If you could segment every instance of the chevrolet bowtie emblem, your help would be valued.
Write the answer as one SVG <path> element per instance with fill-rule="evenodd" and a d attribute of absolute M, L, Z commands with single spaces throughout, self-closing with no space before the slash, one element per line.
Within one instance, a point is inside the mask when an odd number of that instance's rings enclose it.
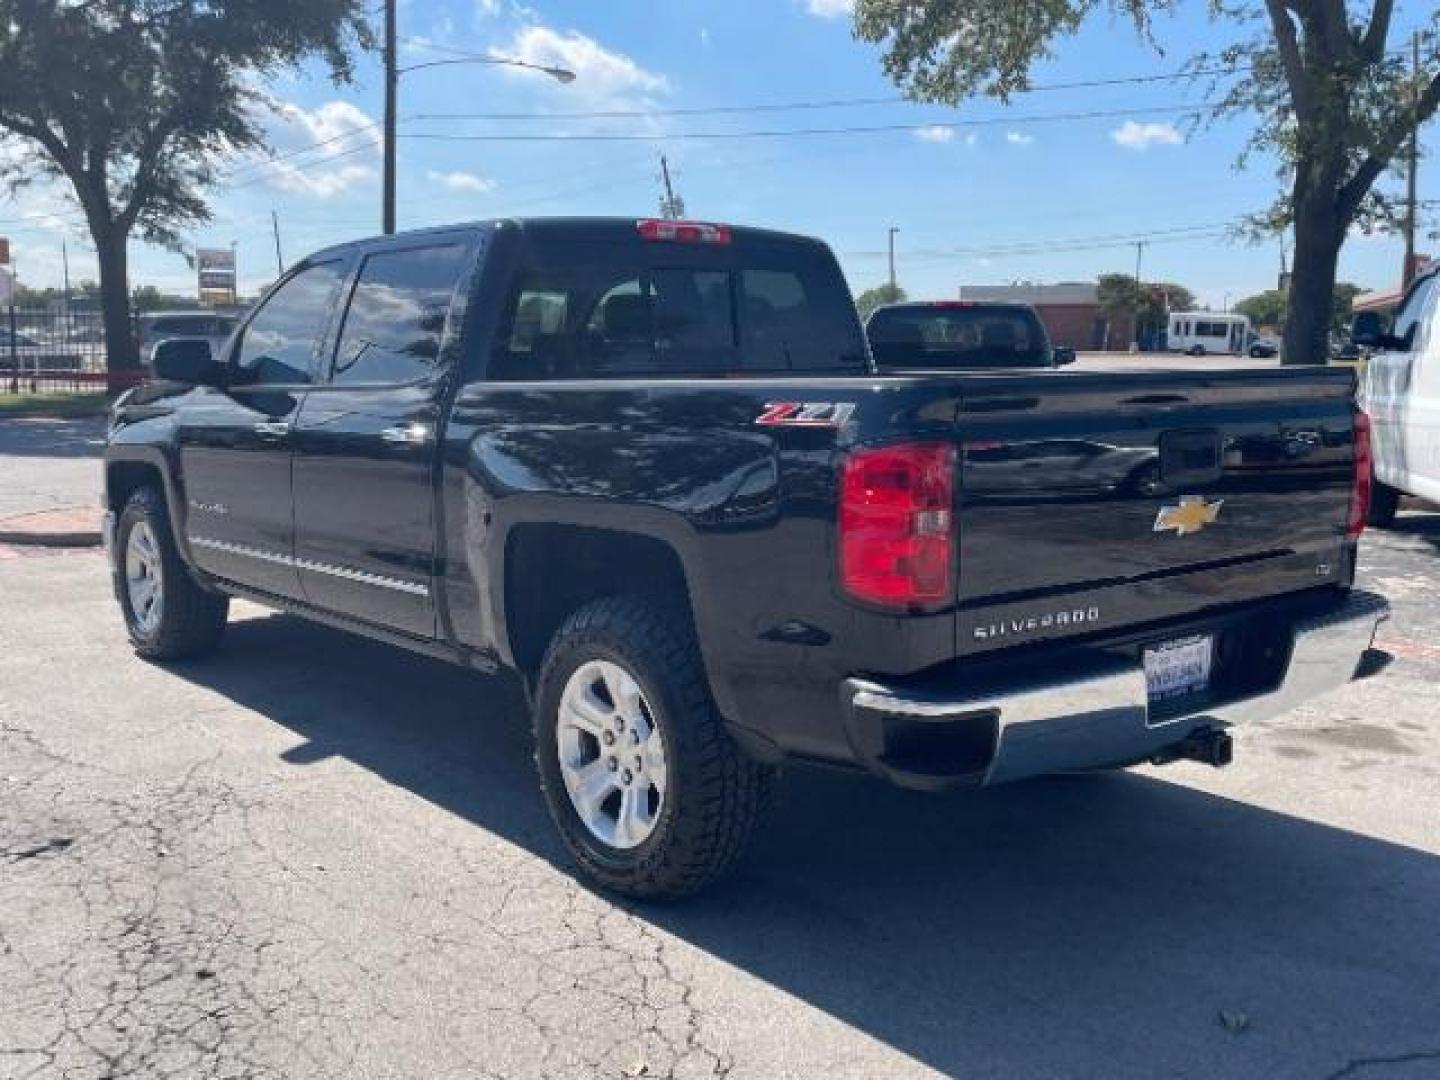
<path fill-rule="evenodd" d="M 1198 532 L 1216 521 L 1224 500 L 1208 502 L 1201 496 L 1184 496 L 1177 505 L 1161 507 L 1153 527 L 1155 532 L 1174 530 L 1179 537 Z"/>

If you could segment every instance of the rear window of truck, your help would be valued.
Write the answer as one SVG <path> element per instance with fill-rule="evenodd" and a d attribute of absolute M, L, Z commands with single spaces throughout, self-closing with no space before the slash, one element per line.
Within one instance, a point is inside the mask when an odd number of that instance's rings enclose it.
<path fill-rule="evenodd" d="M 1049 345 L 1037 316 L 1027 308 L 1003 305 L 954 305 L 881 308 L 873 314 L 866 328 L 875 361 L 882 366 L 922 369 L 964 369 L 1000 367 L 1042 367 L 1050 365 Z"/>
<path fill-rule="evenodd" d="M 499 380 L 685 376 L 767 372 L 852 373 L 866 369 L 864 347 L 843 280 L 832 260 L 820 252 L 800 247 L 722 257 L 706 251 L 699 256 L 681 245 L 532 245 L 519 270 L 491 356 L 490 377 Z"/>

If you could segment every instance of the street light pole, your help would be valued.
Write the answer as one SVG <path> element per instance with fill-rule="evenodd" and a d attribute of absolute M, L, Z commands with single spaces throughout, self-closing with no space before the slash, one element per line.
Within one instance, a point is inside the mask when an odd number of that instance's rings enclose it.
<path fill-rule="evenodd" d="M 396 189 L 396 115 L 398 82 L 396 16 L 396 0 L 385 0 L 384 63 L 384 108 L 382 222 L 382 230 L 387 236 L 395 232 Z"/>
<path fill-rule="evenodd" d="M 889 282 L 890 288 L 893 295 L 897 287 L 895 256 L 895 237 L 899 228 L 891 226 L 888 231 Z"/>
<path fill-rule="evenodd" d="M 425 62 L 401 68 L 397 66 L 396 0 L 384 0 L 385 21 L 384 36 L 384 78 L 385 86 L 383 135 L 382 229 L 386 235 L 394 234 L 396 226 L 396 141 L 398 84 L 400 75 L 426 68 L 462 64 L 480 64 L 516 67 L 542 72 L 565 85 L 575 80 L 574 72 L 564 68 L 531 63 L 516 59 L 465 54 L 456 58 Z"/>

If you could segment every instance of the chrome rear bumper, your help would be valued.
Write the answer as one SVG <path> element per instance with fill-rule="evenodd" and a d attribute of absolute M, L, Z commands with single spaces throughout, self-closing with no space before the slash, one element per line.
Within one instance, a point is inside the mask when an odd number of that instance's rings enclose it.
<path fill-rule="evenodd" d="M 1160 756 L 1194 734 L 1279 714 L 1367 673 L 1362 666 L 1380 623 L 1390 616 L 1387 600 L 1373 593 L 1353 592 L 1332 611 L 1293 623 L 1290 655 L 1277 685 L 1268 691 L 1186 712 L 1151 713 L 1143 668 L 1138 662 L 1106 660 L 1103 664 L 1061 678 L 997 692 L 915 691 L 863 679 L 846 680 L 842 696 L 848 732 L 857 757 L 873 770 L 904 786 L 930 788 L 965 782 L 991 784 L 1049 773 L 1132 763 Z M 882 736 L 866 735 L 890 721 L 909 726 L 914 744 L 923 747 L 926 729 L 960 732 L 953 752 L 941 753 L 936 767 L 887 759 Z"/>

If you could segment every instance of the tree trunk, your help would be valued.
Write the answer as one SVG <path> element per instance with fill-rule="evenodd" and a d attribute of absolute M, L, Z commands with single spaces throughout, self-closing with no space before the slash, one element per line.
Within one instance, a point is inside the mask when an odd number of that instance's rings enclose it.
<path fill-rule="evenodd" d="M 140 360 L 130 315 L 126 237 L 113 227 L 105 230 L 92 229 L 99 264 L 100 294 L 107 360 L 107 394 L 114 396 L 137 383 L 141 376 Z"/>
<path fill-rule="evenodd" d="M 1346 229 L 1336 208 L 1334 191 L 1322 191 L 1296 199 L 1294 219 L 1296 243 L 1283 340 L 1282 362 L 1287 365 L 1326 364 L 1330 360 L 1329 336 L 1333 315 L 1333 302 L 1339 252 Z"/>

